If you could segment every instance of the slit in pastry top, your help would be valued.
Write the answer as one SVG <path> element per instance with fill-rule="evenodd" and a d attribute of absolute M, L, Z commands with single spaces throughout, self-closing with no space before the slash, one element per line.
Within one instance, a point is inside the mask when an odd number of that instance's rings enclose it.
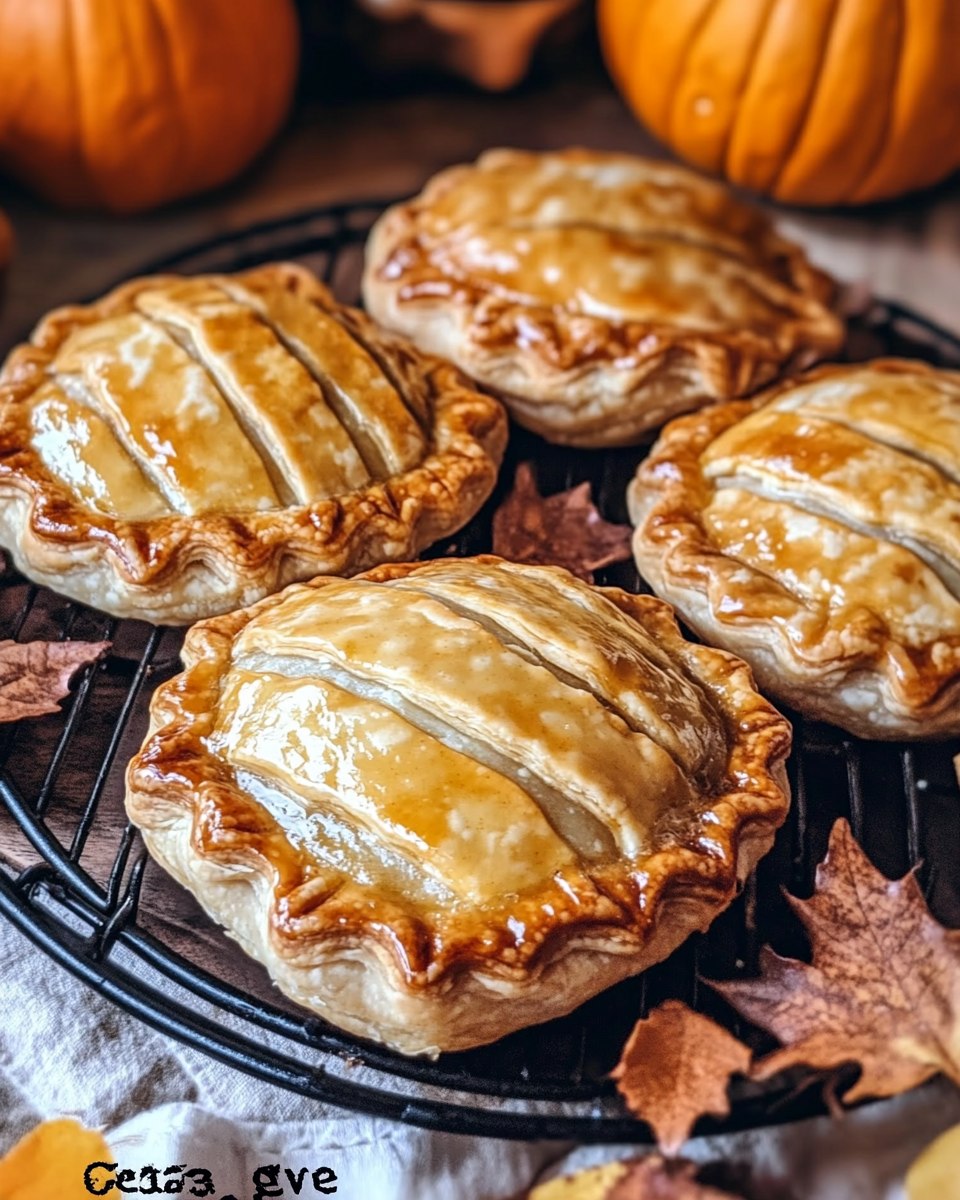
<path fill-rule="evenodd" d="M 352 491 L 414 467 L 428 451 L 423 431 L 371 354 L 334 317 L 307 298 L 280 286 L 246 289 L 241 282 L 213 277 L 160 279 L 134 294 L 131 310 L 79 327 L 67 338 L 49 367 L 47 381 L 31 410 L 32 442 L 47 468 L 92 510 L 136 521 L 164 515 L 266 510 L 305 504 Z"/>
<path fill-rule="evenodd" d="M 705 331 L 744 330 L 775 334 L 785 318 L 805 308 L 770 246 L 766 218 L 736 201 L 720 187 L 689 179 L 672 167 L 627 157 L 580 155 L 576 151 L 553 155 L 487 154 L 470 170 L 450 179 L 417 211 L 420 248 L 435 269 L 452 281 L 465 281 L 520 304 L 554 307 L 616 322 L 637 321 Z M 417 283 L 411 283 L 403 295 L 417 297 Z"/>
<path fill-rule="evenodd" d="M 380 840 L 387 853 L 415 859 L 449 895 L 481 903 L 526 890 L 572 866 L 643 856 L 654 847 L 658 823 L 666 812 L 690 811 L 722 781 L 727 749 L 725 725 L 702 687 L 651 642 L 647 633 L 601 594 L 546 569 L 513 569 L 510 564 L 437 564 L 386 582 L 343 580 L 290 591 L 281 602 L 247 624 L 234 644 L 232 664 L 221 691 L 212 746 L 237 771 L 246 771 L 314 813 L 321 811 Z M 611 620 L 608 636 L 590 653 L 573 650 L 566 662 L 548 643 L 562 626 L 564 647 L 588 640 L 605 615 Z M 668 737 L 663 724 L 684 704 L 688 729 L 699 729 L 704 747 L 694 748 L 691 736 Z M 323 861 L 330 853 L 322 838 L 314 838 L 312 852 Z M 709 785 L 691 783 L 692 772 L 711 777 Z M 495 619 L 489 624 L 479 614 L 492 603 Z M 545 619 L 552 604 L 553 636 Z"/>
<path fill-rule="evenodd" d="M 922 645 L 937 633 L 960 631 L 960 374 L 912 370 L 901 364 L 890 370 L 852 366 L 789 389 L 717 437 L 701 456 L 702 470 L 714 489 L 703 520 L 712 539 L 725 553 L 774 579 L 812 610 L 873 614 L 907 645 Z M 877 608 L 878 580 L 883 580 L 881 615 Z"/>

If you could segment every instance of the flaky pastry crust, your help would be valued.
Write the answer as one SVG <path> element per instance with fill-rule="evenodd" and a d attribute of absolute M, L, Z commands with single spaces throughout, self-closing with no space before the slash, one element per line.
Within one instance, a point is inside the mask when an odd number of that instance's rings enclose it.
<path fill-rule="evenodd" d="M 628 488 L 636 560 L 641 573 L 703 639 L 740 655 L 751 665 L 762 691 L 812 717 L 833 723 L 859 736 L 877 739 L 929 739 L 960 735 L 960 380 L 960 375 L 906 360 L 879 360 L 861 365 L 826 366 L 784 382 L 750 401 L 735 402 L 678 419 L 665 429 Z"/>
<path fill-rule="evenodd" d="M 0 540 L 28 578 L 117 616 L 179 624 L 233 609 L 316 573 L 350 574 L 382 561 L 408 558 L 458 528 L 474 514 L 492 490 L 506 439 L 506 419 L 497 401 L 476 392 L 455 369 L 381 330 L 360 311 L 339 304 L 308 269 L 277 263 L 232 276 L 148 277 L 126 283 L 94 304 L 58 309 L 40 322 L 29 343 L 14 348 L 0 372 Z M 128 362 L 95 344 L 100 325 L 111 330 L 126 320 L 142 321 L 191 385 L 179 391 L 158 373 L 158 405 L 176 414 L 195 400 L 191 388 L 205 392 L 194 407 L 213 412 L 212 433 L 189 484 L 201 498 L 198 511 L 177 511 L 142 478 L 136 487 L 152 498 L 140 518 L 105 509 L 77 492 L 38 449 L 36 408 L 55 405 L 55 434 L 62 439 L 78 411 L 108 441 L 128 414 L 91 410 L 90 393 L 78 400 L 74 390 L 50 397 L 63 356 L 80 361 L 77 387 L 112 386 L 110 371 L 126 369 L 132 406 L 151 366 Z M 212 313 L 201 332 L 215 339 L 222 309 L 261 339 L 284 304 L 297 305 L 296 320 L 312 313 L 334 333 L 334 351 L 352 346 L 361 367 L 352 367 L 359 415 L 354 431 L 344 430 L 322 401 L 343 391 L 336 373 L 344 360 L 307 372 L 309 351 L 274 338 L 266 352 L 283 357 L 303 391 L 314 388 L 312 415 L 323 407 L 327 428 L 312 438 L 281 410 L 289 397 L 282 384 L 269 392 L 269 363 L 264 369 L 267 402 L 276 409 L 252 449 L 235 426 L 230 406 L 246 400 L 242 385 L 226 377 L 245 353 L 227 336 L 204 357 L 177 323 Z M 309 488 L 322 474 L 327 435 L 342 442 L 338 452 L 360 482 L 314 499 Z M 355 448 L 350 439 L 367 434 L 363 407 L 371 378 L 378 398 L 385 398 L 380 446 Z M 185 447 L 168 448 L 146 419 L 139 430 L 123 429 L 124 437 L 142 437 L 137 451 L 148 458 L 151 445 L 173 470 Z M 255 477 L 250 502 L 233 506 L 229 485 L 217 477 L 229 467 L 244 485 L 242 467 Z M 274 478 L 285 466 L 258 461 L 274 452 L 279 428 L 290 440 L 290 480 Z M 204 509 L 203 491 L 219 482 L 222 495 L 217 505 Z M 375 456 L 380 471 L 366 471 L 358 451 Z M 87 431 L 71 452 L 82 459 Z M 390 440 L 399 413 L 404 435 Z M 121 463 L 126 477 L 139 468 Z"/>
<path fill-rule="evenodd" d="M 829 309 L 834 287 L 826 275 L 811 265 L 799 247 L 778 235 L 764 213 L 735 199 L 729 190 L 672 164 L 578 149 L 540 154 L 500 149 L 486 152 L 475 164 L 449 168 L 430 180 L 420 195 L 385 212 L 368 239 L 364 292 L 367 308 L 379 322 L 408 336 L 421 348 L 448 358 L 504 400 L 517 422 L 556 442 L 589 447 L 630 444 L 682 412 L 750 393 L 792 366 L 805 365 L 838 349 L 843 339 L 843 325 Z"/>
<path fill-rule="evenodd" d="M 159 688 L 153 698 L 149 734 L 128 768 L 126 805 L 154 857 L 269 971 L 280 990 L 343 1028 L 410 1054 L 429 1054 L 487 1043 L 513 1030 L 569 1012 L 589 996 L 667 956 L 689 933 L 706 928 L 768 848 L 788 808 L 785 768 L 790 726 L 755 690 L 748 669 L 731 655 L 685 641 L 668 607 L 653 597 L 589 588 L 558 568 L 521 567 L 484 557 L 379 567 L 345 584 L 325 577 L 292 587 L 244 611 L 203 622 L 189 631 L 183 653 L 184 673 Z M 546 652 L 566 665 L 548 676 L 531 665 L 542 650 L 514 652 L 517 626 L 495 653 L 506 655 L 502 677 L 492 662 L 482 688 L 520 670 L 593 712 L 618 754 L 625 753 L 624 723 L 608 709 L 645 703 L 641 694 L 612 693 L 596 707 L 592 674 L 570 686 L 575 662 L 597 662 L 603 648 L 566 643 L 561 612 L 577 615 L 585 603 L 598 618 L 633 631 L 674 679 L 649 713 L 668 752 L 649 744 L 653 759 L 687 798 L 682 805 L 664 803 L 637 844 L 629 827 L 644 804 L 638 797 L 663 783 L 640 757 L 633 780 L 618 779 L 618 787 L 639 799 L 612 827 L 620 849 L 586 850 L 551 818 L 552 831 L 531 801 L 537 773 L 563 770 L 572 743 L 564 736 L 545 762 L 520 751 L 525 793 L 509 793 L 519 842 L 491 851 L 497 873 L 540 863 L 530 845 L 551 846 L 562 864 L 518 891 L 487 878 L 485 899 L 448 902 L 419 895 L 417 879 L 396 890 L 363 880 L 364 865 L 347 860 L 336 869 L 307 852 L 289 775 L 283 804 L 274 810 L 236 764 L 263 754 L 236 732 L 231 672 L 241 671 L 242 687 L 257 689 L 257 674 L 287 660 L 256 650 L 272 637 L 291 638 L 290 611 L 298 610 L 297 658 L 283 687 L 298 694 L 309 667 L 303 641 L 320 635 L 311 605 L 343 602 L 351 630 L 330 633 L 356 649 L 363 604 L 355 584 L 374 585 L 373 601 L 436 605 L 429 592 L 459 599 L 439 619 L 461 632 L 465 606 L 490 594 L 500 603 L 513 586 L 533 589 L 530 605 L 497 610 L 493 627 L 504 638 L 500 621 L 536 621 L 537 596 L 562 595 L 555 642 Z M 405 688 L 431 711 L 410 718 L 430 729 L 450 697 L 424 697 L 413 667 L 408 682 L 390 682 L 389 706 Z M 429 783 L 431 767 L 421 752 L 412 768 L 424 789 L 414 815 L 449 802 Z M 372 653 L 380 671 L 403 635 L 403 616 L 382 623 L 383 657 Z M 522 723 L 540 720 L 541 702 L 533 695 L 509 697 Z M 454 747 L 470 736 L 470 711 L 441 735 Z M 462 654 L 456 664 L 467 697 L 478 676 Z M 398 750 L 388 804 L 395 804 L 406 767 Z M 478 654 L 488 655 L 484 612 L 474 615 Z M 282 701 L 269 705 L 270 746 L 275 748 Z M 451 811 L 470 824 L 469 794 L 461 792 Z M 673 729 L 663 720 L 683 702 L 695 705 Z M 339 685 L 360 660 L 346 658 L 333 671 Z M 488 870 L 472 852 L 463 871 Z M 484 836 L 482 820 L 463 836 Z M 471 771 L 484 771 L 473 757 L 462 760 Z M 315 821 L 329 804 L 307 808 Z M 452 886 L 468 886 L 456 868 Z M 547 716 L 557 697 L 542 702 Z"/>

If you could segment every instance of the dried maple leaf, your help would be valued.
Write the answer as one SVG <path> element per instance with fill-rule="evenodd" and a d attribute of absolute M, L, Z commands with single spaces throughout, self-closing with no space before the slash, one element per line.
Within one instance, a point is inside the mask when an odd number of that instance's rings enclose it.
<path fill-rule="evenodd" d="M 90 1164 L 110 1161 L 110 1150 L 101 1135 L 85 1128 L 73 1120 L 61 1119 L 43 1123 L 32 1130 L 0 1160 L 0 1196 L 5 1200 L 38 1200 L 54 1196 L 59 1200 L 89 1200 L 90 1192 L 84 1185 L 84 1173 Z"/>
<path fill-rule="evenodd" d="M 681 1161 L 667 1161 L 659 1155 L 650 1155 L 643 1158 L 591 1168 L 574 1175 L 557 1179 L 541 1185 L 528 1194 L 528 1200 L 738 1200 L 734 1195 L 698 1183 L 696 1179 L 697 1164 Z"/>
<path fill-rule="evenodd" d="M 722 1116 L 730 1111 L 727 1086 L 732 1074 L 750 1072 L 751 1050 L 716 1023 L 678 1001 L 663 1002 L 648 1018 L 637 1021 L 612 1076 L 629 1109 L 651 1126 L 661 1150 L 674 1155 L 687 1139 L 696 1120 L 705 1113 Z"/>
<path fill-rule="evenodd" d="M 493 552 L 514 562 L 563 566 L 587 582 L 593 582 L 593 572 L 600 568 L 629 558 L 631 551 L 631 526 L 612 524 L 604 520 L 592 502 L 590 485 L 587 481 L 569 490 L 545 498 L 540 494 L 530 463 L 521 463 L 517 468 L 513 490 L 495 513 L 493 521 Z"/>
<path fill-rule="evenodd" d="M 816 871 L 816 890 L 809 902 L 787 897 L 809 934 L 813 964 L 782 958 L 766 947 L 762 953 L 760 979 L 714 985 L 746 1018 L 776 1035 L 785 1046 L 759 1062 L 753 1074 L 760 1079 L 799 1064 L 829 1070 L 846 1063 L 859 1062 L 863 1073 L 843 1098 L 852 1102 L 868 1096 L 891 1096 L 916 1086 L 939 1071 L 960 1085 L 960 930 L 948 931 L 931 916 L 913 872 L 896 881 L 889 880 L 872 865 L 854 839 L 847 821 L 838 819 L 832 830 L 827 857 Z"/>
<path fill-rule="evenodd" d="M 57 712 L 58 703 L 68 692 L 70 679 L 78 669 L 98 660 L 109 648 L 110 642 L 50 642 L 40 641 L 24 643 L 5 640 L 0 642 L 0 723 Z"/>

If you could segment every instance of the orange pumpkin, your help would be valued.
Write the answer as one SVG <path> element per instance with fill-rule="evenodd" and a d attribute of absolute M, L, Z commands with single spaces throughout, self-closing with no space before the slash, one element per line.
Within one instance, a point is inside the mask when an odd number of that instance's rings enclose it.
<path fill-rule="evenodd" d="M 298 26 L 291 0 L 0 0 L 0 167 L 57 203 L 127 212 L 148 208 L 222 183 L 246 166 L 276 131 L 287 112 L 296 77 L 299 47 Z"/>
<path fill-rule="evenodd" d="M 608 63 L 627 100 L 649 128 L 678 154 L 706 170 L 785 201 L 804 204 L 864 203 L 932 184 L 960 167 L 960 0 L 598 0 L 601 37 Z"/>

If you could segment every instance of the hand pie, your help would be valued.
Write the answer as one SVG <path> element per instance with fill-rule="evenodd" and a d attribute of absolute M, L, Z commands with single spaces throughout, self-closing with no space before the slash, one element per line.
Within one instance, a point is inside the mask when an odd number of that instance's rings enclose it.
<path fill-rule="evenodd" d="M 668 426 L 631 485 L 628 498 L 635 525 L 634 549 L 641 572 L 707 642 L 735 651 L 751 664 L 761 688 L 801 711 L 868 738 L 934 738 L 960 733 L 960 373 L 939 371 L 911 361 L 881 360 L 866 365 L 826 367 L 784 383 L 751 402 L 736 402 L 681 419 Z"/>
<path fill-rule="evenodd" d="M 768 847 L 787 810 L 788 723 L 755 691 L 747 668 L 731 656 L 684 641 L 666 605 L 654 598 L 592 588 L 559 568 L 520 566 L 485 557 L 380 567 L 351 580 L 321 578 L 190 630 L 183 653 L 185 671 L 155 692 L 149 735 L 127 771 L 127 809 L 153 855 L 271 974 L 282 991 L 341 1027 L 413 1055 L 466 1048 L 569 1011 L 589 996 L 664 957 L 690 933 L 706 927 Z"/>
<path fill-rule="evenodd" d="M 668 163 L 577 149 L 541 154 L 495 149 L 473 164 L 446 170 L 429 182 L 419 197 L 388 210 L 369 236 L 364 289 L 367 308 L 378 321 L 407 335 L 421 348 L 448 358 L 504 399 L 516 421 L 553 441 L 581 446 L 627 445 L 679 413 L 748 393 L 775 378 L 788 365 L 805 364 L 841 346 L 843 327 L 826 305 L 834 291 L 828 278 L 809 264 L 800 248 L 779 236 L 763 213 L 734 199 L 728 189 Z"/>
<path fill-rule="evenodd" d="M 506 420 L 497 402 L 470 389 L 458 372 L 376 328 L 361 312 L 339 305 L 306 269 L 276 264 L 233 276 L 153 277 L 130 282 L 91 306 L 60 309 L 40 323 L 30 343 L 14 350 L 0 373 L 0 538 L 26 576 L 116 616 L 179 624 L 233 609 L 318 572 L 348 574 L 382 561 L 410 557 L 470 519 L 492 489 L 506 437 Z"/>

